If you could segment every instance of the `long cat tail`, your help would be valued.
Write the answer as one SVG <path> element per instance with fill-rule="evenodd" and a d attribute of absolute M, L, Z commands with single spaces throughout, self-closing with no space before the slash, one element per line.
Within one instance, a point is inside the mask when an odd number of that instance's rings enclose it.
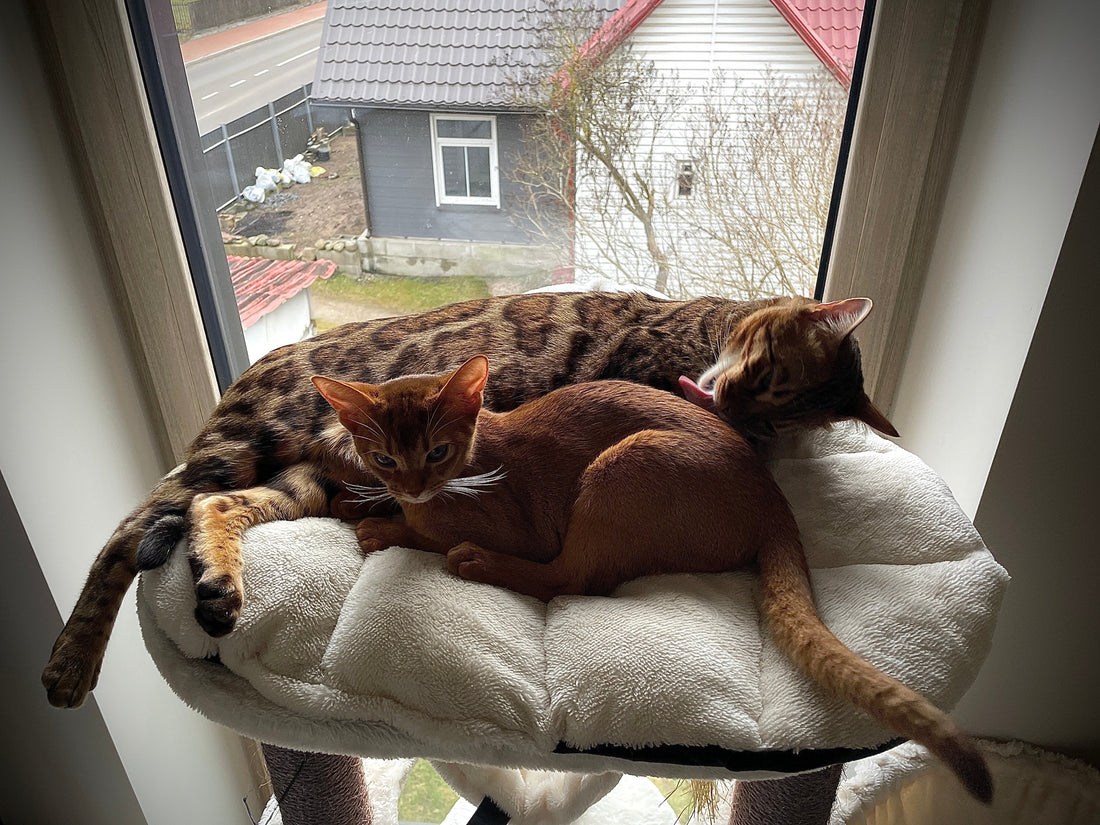
<path fill-rule="evenodd" d="M 975 798 L 988 804 L 993 794 L 992 780 L 984 759 L 977 746 L 946 714 L 914 691 L 880 671 L 846 646 L 824 625 L 815 607 L 804 553 L 795 529 L 793 534 L 770 542 L 758 556 L 762 585 L 762 608 L 772 634 L 781 650 L 816 684 L 865 711 L 881 724 L 926 747 L 946 764 Z"/>
<path fill-rule="evenodd" d="M 163 562 L 174 543 L 170 538 L 185 531 L 183 523 L 188 506 L 195 493 L 170 476 L 161 482 L 147 500 L 122 521 L 97 557 L 70 617 L 55 643 L 41 678 L 50 704 L 60 707 L 79 707 L 96 684 L 107 643 L 123 599 L 139 570 Z M 145 558 L 139 562 L 139 546 L 144 546 Z M 151 544 L 146 544 L 146 538 L 151 532 L 155 537 Z"/>

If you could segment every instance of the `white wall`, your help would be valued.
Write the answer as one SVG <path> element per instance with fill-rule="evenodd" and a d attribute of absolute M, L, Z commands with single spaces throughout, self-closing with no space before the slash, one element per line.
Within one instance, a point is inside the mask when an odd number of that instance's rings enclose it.
<path fill-rule="evenodd" d="M 1100 766 L 1100 713 L 1095 709 L 1100 673 L 1097 639 L 1100 635 L 1100 600 L 1095 595 L 1100 576 L 1100 558 L 1096 519 L 1100 441 L 1096 434 L 1100 393 L 1094 293 L 1100 264 L 1097 230 L 1100 225 L 1100 143 L 1098 139 L 1085 179 L 974 521 L 986 542 L 1013 576 L 997 628 L 992 653 L 958 714 L 961 722 L 994 735 L 1016 737 L 1083 756 Z"/>
<path fill-rule="evenodd" d="M 922 457 L 947 480 L 964 510 L 973 517 L 986 479 L 1077 194 L 1100 117 L 1100 52 L 1095 39 L 1100 26 L 1100 4 L 1065 0 L 998 0 L 991 7 L 989 22 L 912 342 L 891 419 L 902 435 L 902 445 Z"/>
<path fill-rule="evenodd" d="M 654 125 L 640 131 L 634 167 L 658 187 L 654 222 L 659 246 L 670 261 L 670 278 L 664 292 L 675 299 L 714 294 L 739 299 L 789 292 L 768 260 L 755 267 L 750 255 L 739 254 L 692 224 L 706 211 L 705 202 L 682 200 L 672 196 L 680 162 L 693 158 L 692 143 L 706 140 L 704 101 L 724 98 L 725 112 L 734 119 L 759 108 L 766 70 L 793 89 L 822 78 L 840 101 L 848 95 L 769 0 L 663 0 L 627 40 L 636 57 L 650 61 L 679 99 L 676 109 L 663 112 L 656 138 L 651 137 Z M 579 228 L 574 241 L 577 283 L 589 287 L 605 277 L 654 287 L 657 273 L 640 221 L 615 205 L 622 201 L 609 177 L 597 170 L 595 180 L 580 172 L 576 181 L 576 212 Z M 747 212 L 771 217 L 774 209 L 789 215 L 790 243 L 813 261 L 812 269 L 785 261 L 795 288 L 805 294 L 812 292 L 823 231 L 802 229 L 804 209 L 777 207 L 773 202 L 787 196 L 785 187 L 779 185 L 764 199 L 770 203 L 754 212 L 752 185 L 731 186 L 732 167 L 749 163 L 749 157 L 738 158 L 739 146 L 729 146 L 721 157 L 711 152 L 708 177 L 700 169 L 696 185 L 729 187 L 729 196 L 739 200 Z M 747 143 L 747 132 L 734 126 L 731 141 Z M 725 91 L 716 92 L 717 71 L 722 74 Z M 729 229 L 719 220 L 718 236 Z M 761 291 L 749 293 L 746 280 Z M 725 220 L 737 221 L 732 208 Z"/>
<path fill-rule="evenodd" d="M 1100 55 L 1095 34 L 1100 26 L 1100 4 L 1060 0 L 1000 0 L 994 2 L 936 245 L 893 420 L 903 435 L 902 443 L 942 474 L 996 556 L 1012 575 L 989 659 L 955 713 L 961 724 L 983 735 L 1020 739 L 1083 756 L 1100 765 L 1100 716 L 1095 709 L 1100 667 L 1096 641 L 1100 634 L 1100 560 L 1096 524 L 1098 466 L 1096 292 L 1100 266 L 1100 162 L 1095 145 L 1100 114 Z"/>
<path fill-rule="evenodd" d="M 0 467 L 16 512 L 6 509 L 0 539 L 27 582 L 4 581 L 6 607 L 27 621 L 59 628 L 58 611 L 67 617 L 94 555 L 122 517 L 141 499 L 163 471 L 101 266 L 86 223 L 74 176 L 64 151 L 22 4 L 11 4 L 0 37 L 0 156 L 3 160 L 3 219 L 0 223 L 2 259 L 0 314 Z M 49 653 L 49 643 L 13 662 L 5 648 L 5 677 L 19 688 L 5 694 L 4 715 L 24 727 L 35 714 L 47 713 L 49 728 L 38 731 L 43 738 L 58 730 L 82 731 L 90 740 L 61 754 L 68 766 L 38 766 L 24 759 L 18 767 L 25 772 L 47 771 L 33 791 L 0 783 L 0 818 L 6 823 L 59 821 L 46 810 L 30 811 L 26 806 L 68 790 L 59 780 L 74 773 L 95 778 L 96 799 L 71 799 L 72 817 L 85 821 L 146 821 L 156 824 L 245 821 L 242 802 L 249 780 L 237 737 L 199 717 L 174 697 L 151 663 L 140 638 L 131 593 L 116 628 L 94 701 L 77 711 L 50 710 L 37 679 Z M 34 750 L 35 740 L 23 738 L 19 745 Z M 5 748 L 5 759 L 19 758 Z"/>
<path fill-rule="evenodd" d="M 254 363 L 261 357 L 275 348 L 300 341 L 309 336 L 311 325 L 311 306 L 309 289 L 306 288 L 270 312 L 261 317 L 251 326 L 244 330 L 245 339 L 249 363 Z"/>

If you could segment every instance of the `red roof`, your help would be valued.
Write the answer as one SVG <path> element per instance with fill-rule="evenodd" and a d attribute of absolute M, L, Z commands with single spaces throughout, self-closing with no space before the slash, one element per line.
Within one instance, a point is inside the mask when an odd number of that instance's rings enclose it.
<path fill-rule="evenodd" d="M 599 61 L 619 46 L 649 15 L 663 0 L 626 0 L 620 7 L 580 48 L 579 55 L 582 59 L 592 59 Z"/>
<path fill-rule="evenodd" d="M 864 4 L 864 0 L 770 0 L 773 4 L 814 53 L 845 87 L 850 86 L 852 70 L 855 61 Z"/>
<path fill-rule="evenodd" d="M 864 4 L 864 0 L 771 0 L 772 3 L 811 50 L 845 87 L 850 86 L 852 69 L 855 59 Z M 599 61 L 616 48 L 660 5 L 661 0 L 626 0 L 619 9 L 580 49 L 580 57 Z"/>
<path fill-rule="evenodd" d="M 278 261 L 255 257 L 227 256 L 233 288 L 242 325 L 246 329 L 320 278 L 329 278 L 337 269 L 335 262 L 327 260 L 307 261 Z"/>

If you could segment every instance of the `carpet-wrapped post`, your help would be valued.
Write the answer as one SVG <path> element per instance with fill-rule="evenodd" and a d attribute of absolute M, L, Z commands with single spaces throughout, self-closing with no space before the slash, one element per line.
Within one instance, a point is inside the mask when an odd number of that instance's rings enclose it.
<path fill-rule="evenodd" d="M 843 764 L 839 763 L 816 771 L 771 780 L 738 781 L 735 786 L 729 825 L 827 825 L 840 780 Z"/>
<path fill-rule="evenodd" d="M 372 813 L 361 759 L 356 757 L 297 751 L 264 743 L 262 749 L 272 783 L 274 796 L 278 804 L 284 825 L 371 825 Z"/>

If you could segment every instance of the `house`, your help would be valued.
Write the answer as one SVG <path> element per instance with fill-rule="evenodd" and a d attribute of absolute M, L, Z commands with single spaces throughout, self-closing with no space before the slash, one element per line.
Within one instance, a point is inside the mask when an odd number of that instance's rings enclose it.
<path fill-rule="evenodd" d="M 649 215 L 644 219 L 620 207 L 621 198 L 596 163 L 586 174 L 582 162 L 577 173 L 575 255 L 579 284 L 617 271 L 621 279 L 654 286 L 677 297 L 703 293 L 747 298 L 794 292 L 813 294 L 835 159 L 859 38 L 864 0 L 740 0 L 731 3 L 702 0 L 637 0 L 625 3 L 587 45 L 597 59 L 628 42 L 634 56 L 652 62 L 656 79 L 680 99 L 670 103 L 656 96 L 644 103 L 654 110 L 650 124 L 639 126 L 634 157 L 619 161 L 627 177 L 649 180 Z M 785 227 L 771 238 L 747 227 Z M 780 144 L 760 132 L 764 127 L 786 137 Z M 814 157 L 812 164 L 798 162 L 816 155 L 829 161 L 827 168 Z M 757 178 L 740 186 L 736 182 L 752 174 Z"/>
<path fill-rule="evenodd" d="M 509 101 L 507 62 L 533 44 L 541 16 L 526 3 L 481 3 L 461 12 L 438 0 L 409 4 L 393 0 L 334 0 L 328 8 L 312 98 L 318 103 L 351 107 L 357 123 L 374 272 L 434 274 L 474 271 L 489 264 L 488 254 L 473 264 L 465 250 L 481 249 L 512 269 L 553 261 L 577 267 L 577 281 L 587 283 L 607 277 L 685 294 L 697 290 L 730 294 L 730 290 L 692 283 L 688 262 L 709 261 L 714 270 L 745 270 L 744 262 L 731 263 L 706 239 L 716 233 L 698 225 L 710 219 L 700 197 L 691 200 L 692 190 L 725 176 L 722 165 L 751 163 L 737 158 L 702 164 L 688 136 L 690 124 L 701 119 L 686 110 L 675 115 L 676 125 L 662 124 L 655 155 L 645 160 L 642 176 L 655 182 L 663 194 L 655 205 L 658 240 L 680 281 L 672 283 L 655 273 L 649 243 L 637 221 L 624 211 L 608 216 L 618 197 L 605 180 L 576 175 L 574 224 L 557 229 L 555 212 L 544 213 L 536 228 L 517 205 L 510 170 L 522 141 L 522 120 L 540 115 L 520 111 Z M 753 0 L 719 3 L 708 0 L 598 0 L 597 10 L 609 18 L 580 52 L 586 60 L 599 60 L 628 40 L 637 55 L 654 63 L 658 77 L 696 97 L 721 71 L 728 83 L 709 92 L 734 99 L 733 84 L 753 86 L 769 71 L 787 78 L 828 77 L 836 110 L 842 113 L 858 39 L 863 0 Z M 821 249 L 821 232 L 815 225 L 807 232 L 798 256 L 809 259 Z M 546 258 L 525 250 L 507 244 L 539 244 Z"/>
<path fill-rule="evenodd" d="M 431 0 L 333 0 L 328 4 L 312 97 L 314 103 L 351 107 L 358 135 L 374 271 L 393 274 L 476 274 L 487 268 L 544 276 L 562 260 L 560 250 L 531 248 L 533 227 L 514 206 L 509 168 L 521 139 L 523 119 L 537 116 L 510 103 L 505 57 L 530 48 L 538 19 L 524 0 L 484 1 L 458 5 Z M 618 5 L 612 0 L 597 0 L 609 13 Z"/>

